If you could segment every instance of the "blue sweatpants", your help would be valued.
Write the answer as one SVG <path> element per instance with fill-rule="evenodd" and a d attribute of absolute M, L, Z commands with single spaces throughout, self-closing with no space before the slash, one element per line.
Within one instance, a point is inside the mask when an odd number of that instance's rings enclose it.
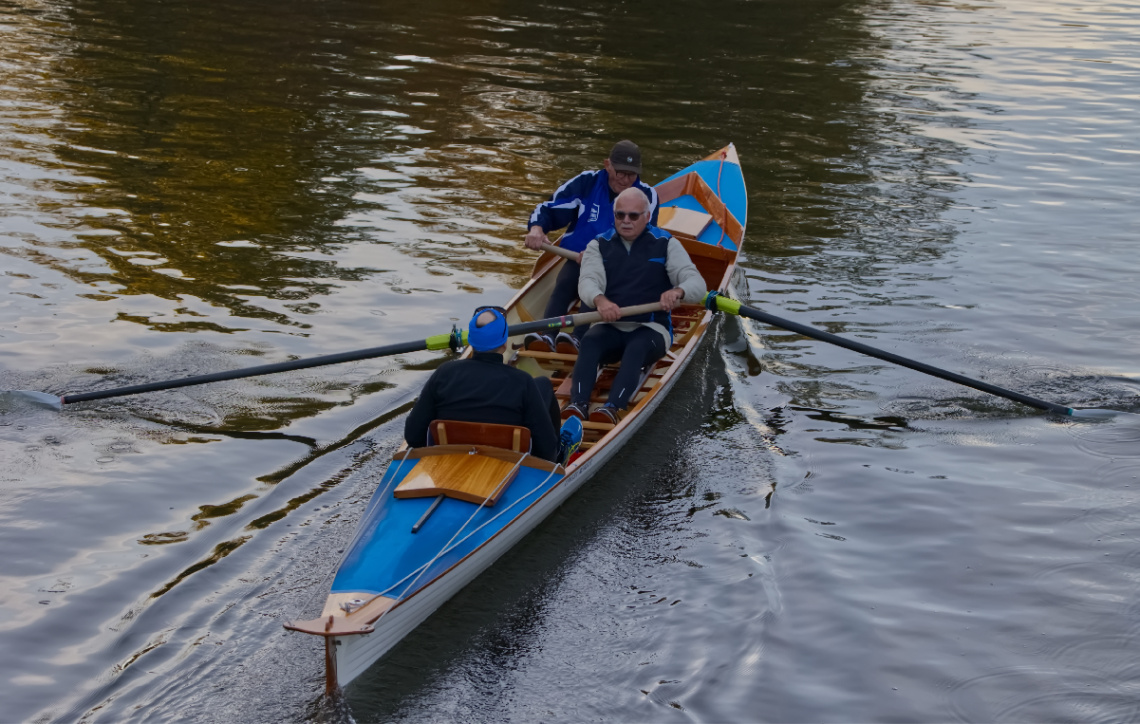
<path fill-rule="evenodd" d="M 650 327 L 642 326 L 631 332 L 623 332 L 608 324 L 597 324 L 582 338 L 580 351 L 572 374 L 571 401 L 585 408 L 588 404 L 600 365 L 621 361 L 621 365 L 616 375 L 608 397 L 608 402 L 619 409 L 624 409 L 637 388 L 644 367 L 664 356 L 667 350 L 662 335 Z"/>

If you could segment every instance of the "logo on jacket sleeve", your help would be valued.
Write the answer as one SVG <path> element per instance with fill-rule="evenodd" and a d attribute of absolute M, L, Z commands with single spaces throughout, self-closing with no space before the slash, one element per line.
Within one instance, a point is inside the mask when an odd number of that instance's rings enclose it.
<path fill-rule="evenodd" d="M 600 213 L 600 208 L 598 204 L 592 204 L 590 212 L 589 223 L 593 223 L 597 221 L 599 217 Z"/>

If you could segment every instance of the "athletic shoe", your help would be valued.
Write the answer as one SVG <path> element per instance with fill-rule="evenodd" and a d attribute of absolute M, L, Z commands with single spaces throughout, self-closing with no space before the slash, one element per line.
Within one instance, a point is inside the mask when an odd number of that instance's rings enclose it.
<path fill-rule="evenodd" d="M 571 417 L 575 417 L 580 420 L 587 420 L 587 413 L 584 407 L 570 401 L 564 408 L 563 406 L 561 415 L 563 420 L 569 419 Z"/>
<path fill-rule="evenodd" d="M 590 414 L 589 419 L 591 422 L 606 423 L 616 425 L 619 421 L 617 408 L 608 403 L 597 408 Z"/>
<path fill-rule="evenodd" d="M 538 333 L 529 333 L 524 338 L 524 348 L 529 351 L 546 352 L 553 352 L 555 349 L 555 344 L 553 340 L 549 335 Z"/>
<path fill-rule="evenodd" d="M 560 332 L 556 338 L 555 350 L 559 353 L 566 354 L 578 354 L 579 350 L 579 340 L 571 334 L 564 332 Z"/>
<path fill-rule="evenodd" d="M 561 427 L 560 436 L 560 455 L 559 459 L 561 464 L 565 465 L 573 454 L 577 451 L 581 443 L 583 436 L 583 428 L 581 420 L 578 417 L 572 416 L 565 420 Z"/>

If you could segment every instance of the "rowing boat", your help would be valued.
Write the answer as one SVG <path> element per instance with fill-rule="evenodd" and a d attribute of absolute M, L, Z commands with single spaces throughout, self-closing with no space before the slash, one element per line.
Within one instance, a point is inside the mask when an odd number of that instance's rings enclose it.
<path fill-rule="evenodd" d="M 430 447 L 399 449 L 382 477 L 339 566 L 320 617 L 286 623 L 285 628 L 324 638 L 327 692 L 348 684 L 535 527 L 613 457 L 661 403 L 693 357 L 713 317 L 703 305 L 683 305 L 673 310 L 674 342 L 665 356 L 643 374 L 641 386 L 616 424 L 584 421 L 584 438 L 579 450 L 564 467 L 528 455 L 526 428 L 433 421 Z M 743 241 L 747 206 L 745 187 L 736 149 L 732 144 L 656 184 L 660 205 L 658 225 L 682 242 L 710 290 L 727 291 Z M 565 257 L 545 251 L 536 262 L 532 278 L 505 307 L 510 325 L 539 319 Z M 567 401 L 575 355 L 515 348 L 505 352 L 505 361 L 533 375 L 550 377 L 561 403 Z M 591 403 L 604 401 L 614 369 L 602 369 Z"/>

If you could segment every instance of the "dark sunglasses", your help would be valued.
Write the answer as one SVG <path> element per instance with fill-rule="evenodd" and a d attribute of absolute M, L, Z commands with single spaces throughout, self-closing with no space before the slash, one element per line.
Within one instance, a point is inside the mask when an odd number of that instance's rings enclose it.
<path fill-rule="evenodd" d="M 628 217 L 632 221 L 636 221 L 642 216 L 644 212 L 625 212 L 617 211 L 613 213 L 617 220 L 623 220 Z"/>

